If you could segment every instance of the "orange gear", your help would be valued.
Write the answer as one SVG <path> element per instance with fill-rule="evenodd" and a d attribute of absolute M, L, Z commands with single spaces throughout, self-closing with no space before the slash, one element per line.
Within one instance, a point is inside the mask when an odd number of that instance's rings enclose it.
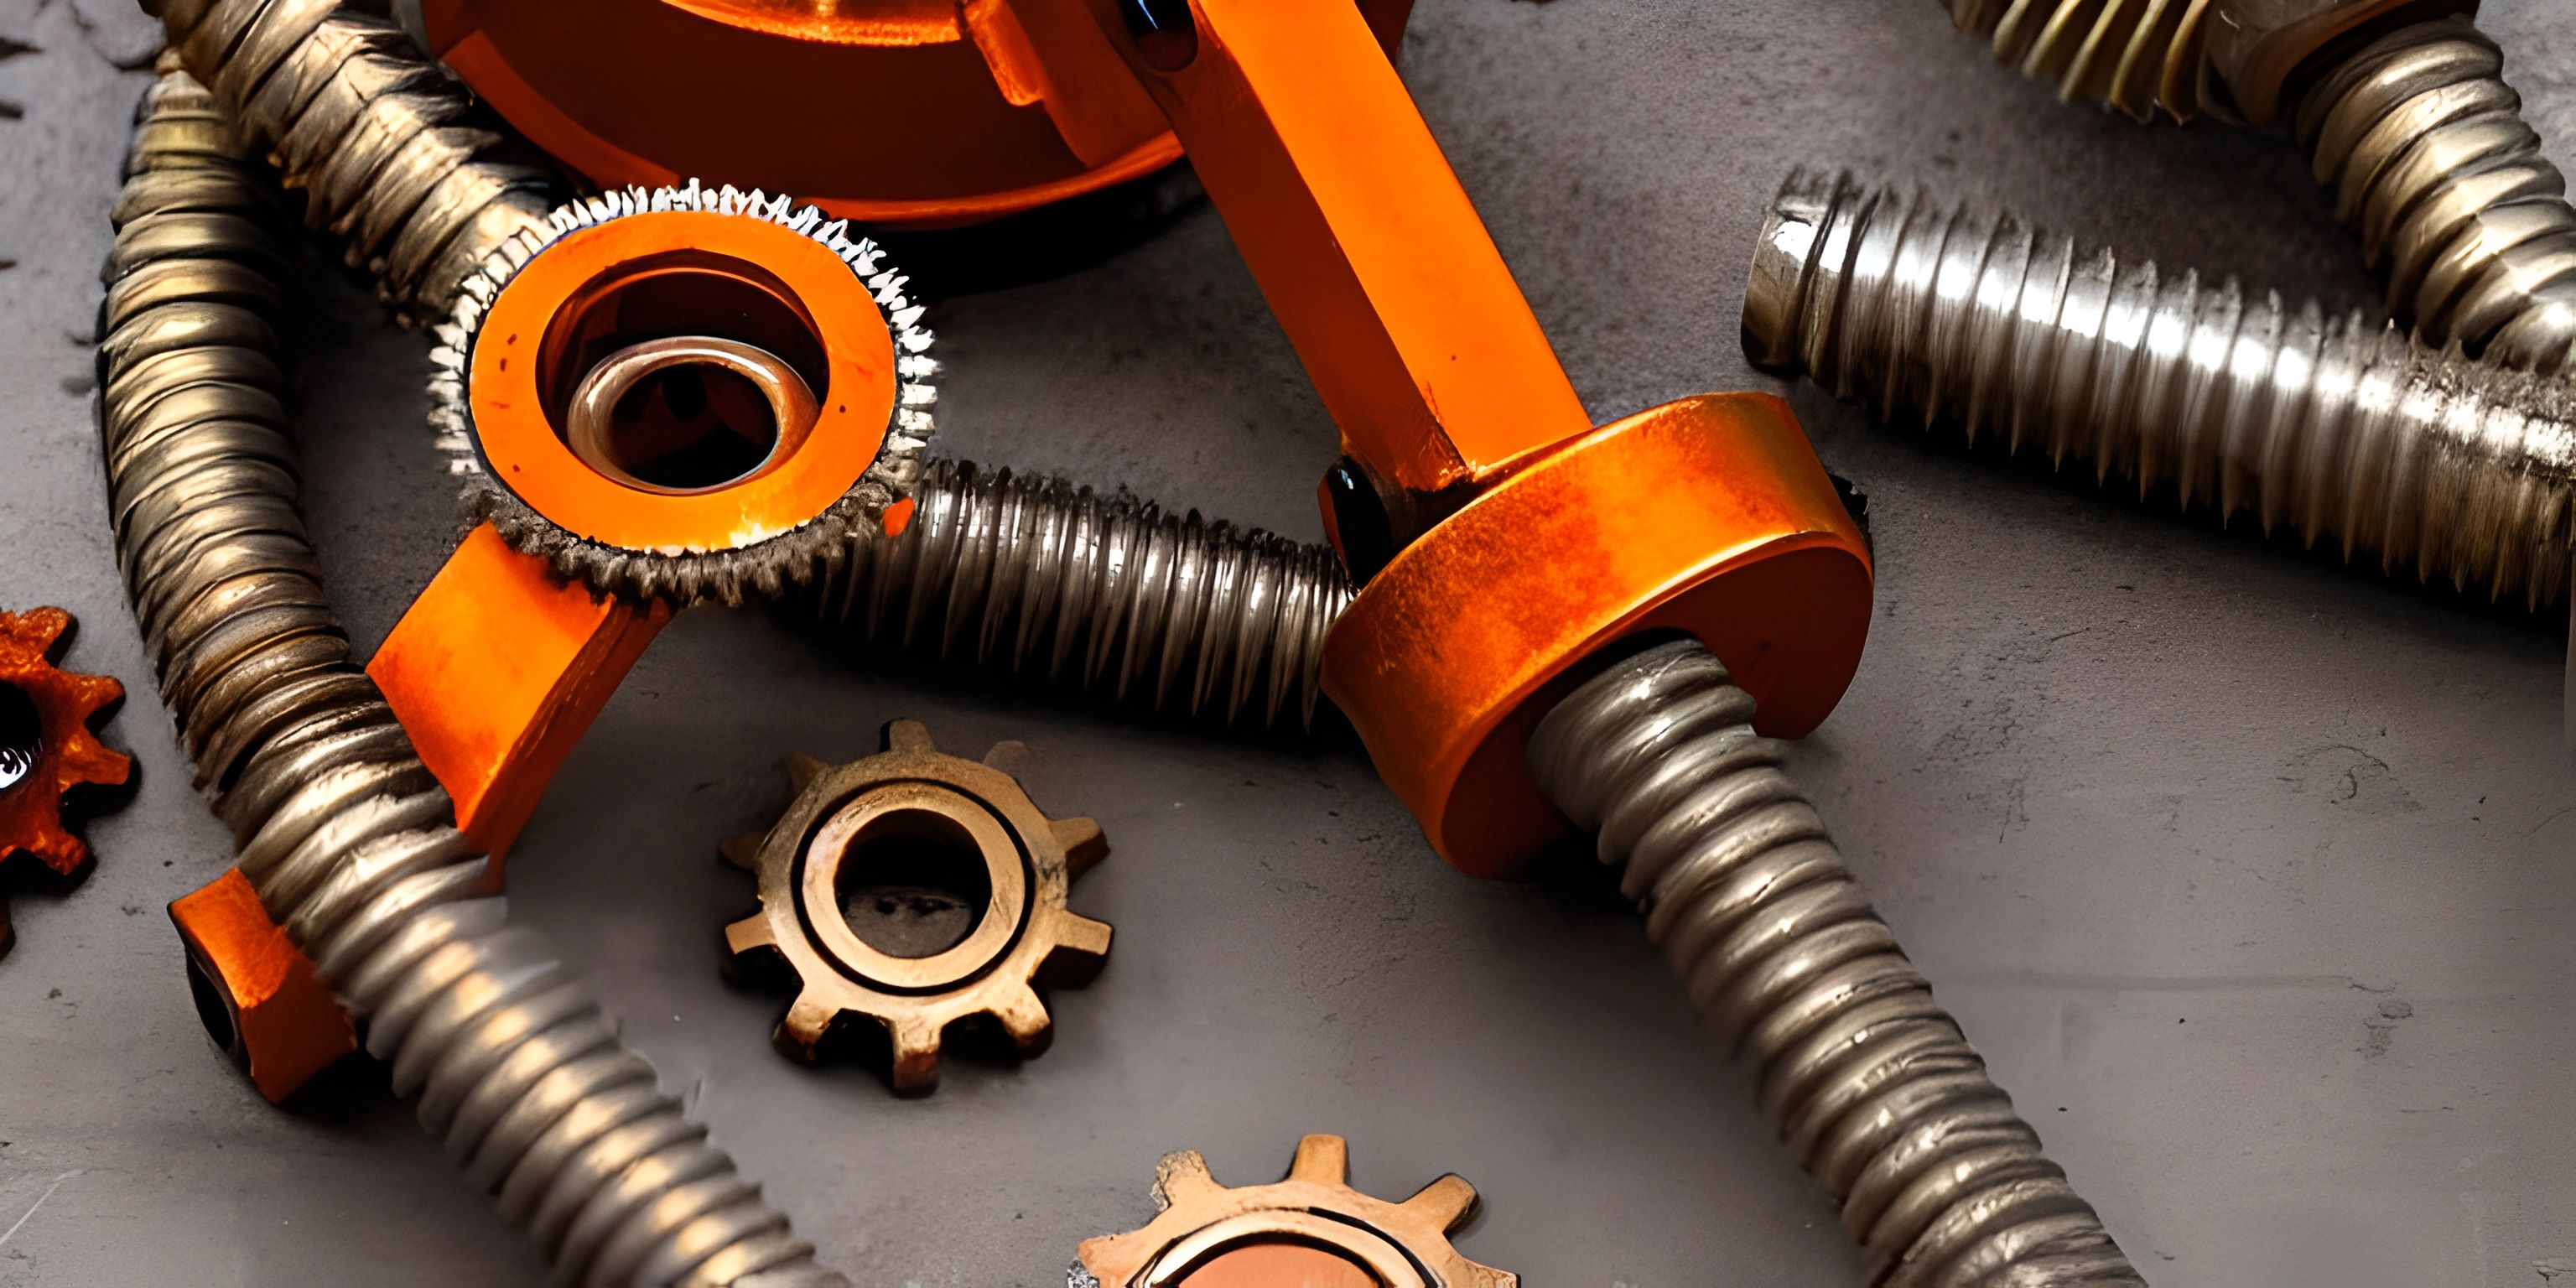
<path fill-rule="evenodd" d="M 52 664 L 75 624 L 69 612 L 45 606 L 24 614 L 0 612 L 0 860 L 25 851 L 63 877 L 77 872 L 90 858 L 86 843 L 63 826 L 62 807 L 66 793 L 77 786 L 122 786 L 131 776 L 132 760 L 97 741 L 89 722 L 124 696 L 123 685 L 113 678 L 62 671 Z M 5 900 L 0 898 L 0 954 L 14 943 Z"/>

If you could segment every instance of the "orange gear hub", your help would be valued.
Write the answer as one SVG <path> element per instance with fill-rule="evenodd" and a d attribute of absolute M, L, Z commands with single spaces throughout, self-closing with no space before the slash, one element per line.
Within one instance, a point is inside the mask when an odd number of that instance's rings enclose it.
<path fill-rule="evenodd" d="M 1026 211 L 1138 178 L 1180 160 L 1182 150 L 1163 117 L 1098 30 L 1009 0 L 422 0 L 419 26 L 429 49 L 533 142 L 603 185 L 668 185 L 691 177 L 796 192 L 836 215 L 882 226 L 931 228 L 971 224 Z M 1413 0 L 1362 0 L 1372 28 L 1391 50 Z"/>
<path fill-rule="evenodd" d="M 90 859 L 87 844 L 65 827 L 62 812 L 65 794 L 78 786 L 122 786 L 131 776 L 131 760 L 98 742 L 89 723 L 123 696 L 123 686 L 113 678 L 62 671 L 52 664 L 75 621 L 61 608 L 43 607 L 24 614 L 0 612 L 0 859 L 26 852 L 57 874 L 70 877 Z M 0 953 L 13 943 L 5 902 L 0 900 Z"/>

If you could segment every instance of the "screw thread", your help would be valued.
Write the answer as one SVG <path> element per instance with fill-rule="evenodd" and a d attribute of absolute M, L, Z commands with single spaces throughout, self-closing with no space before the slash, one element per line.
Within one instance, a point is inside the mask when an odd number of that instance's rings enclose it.
<path fill-rule="evenodd" d="M 2361 314 L 2329 319 L 2313 301 L 2291 309 L 2273 293 L 2251 298 L 2231 279 L 2217 284 L 2042 233 L 2015 217 L 1933 206 L 1923 194 L 1863 190 L 1849 178 L 1793 175 L 1776 198 L 1755 256 L 1744 312 L 1746 351 L 1766 367 L 1805 372 L 1843 398 L 1868 398 L 1885 418 L 1909 408 L 1927 421 L 1958 420 L 1969 436 L 2005 432 L 2014 450 L 2033 445 L 2062 467 L 2071 459 L 2136 479 L 2142 495 L 2171 483 L 2184 504 L 2209 503 L 2224 517 L 2251 510 L 2265 532 L 2289 526 L 2308 543 L 2338 542 L 2344 555 L 2541 605 L 2564 593 L 2570 573 L 2571 491 L 2576 491 L 2576 390 L 2425 348 Z"/>
<path fill-rule="evenodd" d="M 2145 4 L 2102 4 L 2094 0 L 1939 0 L 1960 29 L 1990 38 L 1995 60 L 2029 78 L 2057 83 L 2061 100 L 2108 104 L 2143 123 L 2161 106 L 2176 119 L 2187 120 L 2199 112 L 2200 31 L 2208 7 L 2174 0 Z"/>
<path fill-rule="evenodd" d="M 2315 177 L 2335 192 L 2338 217 L 2360 234 L 2368 264 L 2388 267 L 2388 312 L 2432 345 L 2453 344 L 2493 361 L 2555 374 L 2576 360 L 2576 211 L 2565 198 L 2566 179 L 2542 154 L 2540 137 L 2520 115 L 2521 97 L 2501 79 L 2502 50 L 2463 17 L 2403 27 L 2356 52 L 2302 98 L 2297 135 L 2313 156 Z"/>
<path fill-rule="evenodd" d="M 819 609 L 826 616 L 910 641 L 925 624 L 936 630 L 943 654 L 966 644 L 980 660 L 1001 652 L 1015 670 L 1041 666 L 1050 678 L 1089 686 L 1108 680 L 1122 699 L 1133 691 L 1159 707 L 1178 701 L 1193 714 L 1214 705 L 1231 721 L 1258 700 L 1262 720 L 1274 723 L 1293 692 L 1308 723 L 1316 706 L 1322 643 L 1352 592 L 1331 549 L 1170 510 L 1122 493 L 1104 496 L 1061 479 L 983 470 L 969 462 L 936 461 L 924 469 L 911 522 L 897 538 L 871 528 L 852 535 L 824 572 Z"/>

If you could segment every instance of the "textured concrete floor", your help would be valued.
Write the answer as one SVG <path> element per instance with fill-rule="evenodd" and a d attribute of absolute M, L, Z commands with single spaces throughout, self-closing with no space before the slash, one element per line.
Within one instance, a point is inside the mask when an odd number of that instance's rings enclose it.
<path fill-rule="evenodd" d="M 1196 1146 L 1226 1180 L 1269 1180 L 1302 1131 L 1347 1133 L 1364 1187 L 1397 1195 L 1454 1168 L 1487 1195 L 1463 1248 L 1540 1286 L 1826 1285 L 1858 1281 L 1831 1211 L 1782 1158 L 1625 912 L 1583 884 L 1479 885 L 1444 870 L 1347 740 L 1248 739 L 1174 728 L 892 654 L 852 662 L 778 620 L 705 611 L 657 643 L 576 755 L 519 848 L 513 906 L 593 975 L 642 1047 L 833 1262 L 869 1285 L 1048 1285 L 1084 1236 L 1142 1222 L 1154 1158 Z M 1882 578 L 1870 655 L 1840 711 L 1797 762 L 1884 910 L 2053 1148 L 2157 1285 L 2531 1288 L 2576 1280 L 2576 795 L 2555 726 L 2564 627 L 2397 583 L 1870 421 L 1803 388 L 1791 395 L 1827 458 L 1873 492 Z M 229 862 L 157 706 L 110 559 L 91 424 L 88 335 L 122 137 L 151 33 L 124 0 L 0 0 L 0 508 L 0 605 L 64 604 L 86 623 L 71 662 L 123 677 L 137 696 L 107 729 L 141 764 L 140 797 L 90 830 L 102 861 L 75 891 L 15 895 L 21 946 L 0 964 L 0 1285 L 535 1284 L 541 1269 L 360 1069 L 293 1114 L 261 1104 L 202 1038 L 161 907 Z M 2372 298 L 2351 246 L 2287 147 L 2220 129 L 2147 129 L 2070 107 L 1996 69 L 1926 1 L 1423 0 L 1407 76 L 1598 416 L 1706 389 L 1759 386 L 1732 339 L 1743 260 L 1767 193 L 1793 162 L 1912 177 L 2164 257 L 2353 306 Z M 717 929 L 750 901 L 712 847 L 781 806 L 780 751 L 850 757 L 891 717 L 922 717 L 952 748 L 1025 738 L 1038 800 L 1103 820 L 1116 849 L 1074 899 L 1121 930 L 1108 972 L 1058 1000 L 1055 1050 L 1025 1067 L 953 1063 L 936 1097 L 898 1102 L 862 1071 L 796 1069 L 766 1045 L 779 1002 L 720 982 Z M 1214 216 L 1207 211 L 1095 272 L 940 307 L 948 451 L 1065 472 L 1312 537 L 1311 481 L 1330 454 L 1326 421 Z M 343 290 L 317 320 L 301 423 L 316 531 L 339 605 L 368 648 L 438 563 L 454 526 L 419 418 L 423 347 Z M 2576 14 L 2539 0 L 2488 6 L 2545 133 L 2576 141 Z"/>

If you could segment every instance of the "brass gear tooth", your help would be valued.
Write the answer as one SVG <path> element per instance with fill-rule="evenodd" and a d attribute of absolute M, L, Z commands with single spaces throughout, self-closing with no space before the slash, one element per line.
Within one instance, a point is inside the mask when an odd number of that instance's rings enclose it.
<path fill-rule="evenodd" d="M 1104 1288 L 1138 1288 L 1175 1281 L 1217 1253 L 1247 1245 L 1300 1245 L 1341 1257 L 1379 1283 L 1430 1283 L 1455 1288 L 1517 1288 L 1518 1276 L 1467 1260 L 1447 1236 L 1475 1207 L 1475 1190 L 1455 1175 L 1444 1176 L 1401 1204 L 1373 1198 L 1347 1186 L 1347 1142 L 1337 1135 L 1315 1134 L 1301 1140 L 1288 1177 L 1272 1185 L 1229 1188 L 1216 1183 L 1197 1151 L 1169 1153 L 1158 1165 L 1154 1191 L 1160 1214 L 1144 1228 L 1083 1241 L 1078 1252 L 1081 1266 Z"/>
<path fill-rule="evenodd" d="M 981 763 L 1005 773 L 1014 773 L 1027 761 L 1029 749 L 1026 743 L 1016 740 L 1003 740 L 993 744 L 981 759 Z"/>
<path fill-rule="evenodd" d="M 892 1045 L 891 1084 L 902 1093 L 934 1088 L 945 1027 L 956 1019 L 990 1015 L 1028 1057 L 1042 1051 L 1052 1033 L 1053 1019 L 1036 987 L 1043 972 L 1051 984 L 1079 983 L 1107 955 L 1112 928 L 1066 909 L 1071 872 L 1107 849 L 1097 824 L 1088 819 L 1050 820 L 1012 777 L 991 764 L 937 752 L 924 724 L 897 719 L 882 729 L 885 752 L 838 767 L 798 755 L 783 760 L 800 785 L 797 797 L 763 837 L 736 837 L 720 847 L 731 861 L 749 868 L 757 881 L 761 911 L 726 927 L 727 942 L 736 955 L 770 949 L 796 974 L 801 992 L 778 1029 L 779 1046 L 792 1056 L 813 1061 L 832 1022 L 864 1015 L 885 1028 Z M 922 956 L 900 956 L 869 943 L 842 902 L 842 883 L 872 837 L 892 834 L 926 837 L 980 859 L 990 895 L 984 910 L 958 941 Z"/>
<path fill-rule="evenodd" d="M 902 1015 L 886 1023 L 892 1045 L 891 1081 L 898 1092 L 919 1093 L 935 1089 L 938 1079 L 941 1036 L 939 1028 L 916 1015 Z"/>
<path fill-rule="evenodd" d="M 1168 1153 L 1158 1161 L 1153 1195 L 1160 1209 L 1168 1210 L 1179 1204 L 1198 1201 L 1225 1191 L 1215 1180 L 1203 1155 L 1194 1149 Z"/>
<path fill-rule="evenodd" d="M 1348 1147 L 1345 1139 L 1337 1135 L 1317 1133 L 1308 1135 L 1301 1139 L 1294 1156 L 1289 1173 L 1290 1179 L 1325 1185 L 1344 1185 L 1348 1179 Z"/>
<path fill-rule="evenodd" d="M 832 767 L 826 762 L 805 754 L 792 752 L 781 758 L 781 763 L 795 789 L 801 791 Z"/>
<path fill-rule="evenodd" d="M 885 751 L 899 753 L 926 754 L 935 752 L 936 748 L 927 727 L 919 720 L 899 719 L 889 723 L 882 734 Z"/>
<path fill-rule="evenodd" d="M 1108 848 L 1103 829 L 1093 818 L 1077 816 L 1050 820 L 1050 828 L 1057 843 L 1065 852 L 1069 875 L 1079 877 L 1107 856 Z"/>
<path fill-rule="evenodd" d="M 838 1008 L 815 998 L 810 988 L 797 997 L 777 1026 L 776 1036 L 779 1043 L 801 1059 L 810 1062 L 817 1058 L 817 1048 L 838 1014 Z"/>
<path fill-rule="evenodd" d="M 1439 1178 L 1400 1205 L 1444 1232 L 1455 1230 L 1472 1216 L 1480 1200 L 1476 1188 L 1453 1172 Z"/>
<path fill-rule="evenodd" d="M 763 949 L 773 949 L 778 946 L 765 910 L 729 924 L 725 932 L 729 952 L 736 956 Z"/>
<path fill-rule="evenodd" d="M 756 871 L 758 863 L 760 850 L 765 840 L 765 835 L 760 833 L 748 833 L 727 838 L 719 843 L 719 854 L 728 864 L 746 871 Z"/>
<path fill-rule="evenodd" d="M 1052 1018 L 1049 1010 L 1033 989 L 1023 987 L 1004 996 L 988 1011 L 1024 1052 L 1043 1045 L 1052 1032 Z"/>
<path fill-rule="evenodd" d="M 1114 936 L 1114 928 L 1107 923 L 1069 912 L 1057 912 L 1051 919 L 1051 932 L 1055 945 L 1055 953 L 1094 959 L 1106 958 Z"/>

